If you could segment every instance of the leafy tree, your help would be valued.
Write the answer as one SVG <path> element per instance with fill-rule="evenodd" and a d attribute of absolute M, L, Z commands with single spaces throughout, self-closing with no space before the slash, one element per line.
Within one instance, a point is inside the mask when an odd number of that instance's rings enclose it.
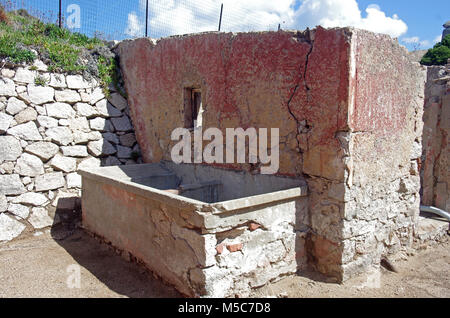
<path fill-rule="evenodd" d="M 423 57 L 421 61 L 421 64 L 426 65 L 445 65 L 450 57 L 450 35 L 447 35 L 442 41 L 438 43 L 432 48 L 428 50 L 428 51 Z"/>

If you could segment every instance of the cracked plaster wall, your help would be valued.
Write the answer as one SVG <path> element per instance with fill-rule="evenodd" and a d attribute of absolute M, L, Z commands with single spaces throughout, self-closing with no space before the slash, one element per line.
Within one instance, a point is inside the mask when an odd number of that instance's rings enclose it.
<path fill-rule="evenodd" d="M 172 130 L 184 124 L 183 90 L 187 87 L 201 87 L 204 109 L 203 122 L 204 128 L 217 127 L 225 133 L 226 128 L 268 128 L 275 127 L 280 129 L 280 175 L 296 176 L 307 180 L 309 191 L 309 215 L 302 225 L 306 230 L 306 253 L 310 262 L 317 270 L 342 280 L 378 262 L 380 255 L 407 245 L 411 239 L 418 207 L 419 184 L 415 149 L 421 147 L 421 105 L 423 97 L 423 71 L 418 64 L 410 62 L 406 51 L 389 37 L 349 28 L 326 29 L 319 27 L 313 30 L 252 33 L 207 33 L 162 39 L 156 42 L 147 38 L 122 42 L 118 48 L 136 134 L 145 162 L 157 162 L 170 159 L 170 150 L 175 143 L 170 138 Z M 226 167 L 258 173 L 248 164 L 233 164 Z M 381 234 L 373 232 L 380 227 Z"/>
<path fill-rule="evenodd" d="M 431 206 L 435 206 L 446 211 L 450 211 L 450 171 L 449 167 L 450 149 L 449 133 L 450 129 L 450 63 L 445 66 L 433 66 L 428 68 L 428 76 L 425 93 L 424 121 L 422 167 L 421 171 L 422 185 L 422 204 Z"/>

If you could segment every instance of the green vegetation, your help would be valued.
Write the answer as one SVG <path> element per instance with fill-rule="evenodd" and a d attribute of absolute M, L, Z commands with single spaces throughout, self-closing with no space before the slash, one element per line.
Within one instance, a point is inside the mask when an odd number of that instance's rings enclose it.
<path fill-rule="evenodd" d="M 48 84 L 48 80 L 44 77 L 40 75 L 38 75 L 36 76 L 34 81 L 35 85 L 40 86 L 46 86 Z"/>
<path fill-rule="evenodd" d="M 114 58 L 106 59 L 105 57 L 101 56 L 100 56 L 98 60 L 98 68 L 100 80 L 102 87 L 108 87 L 112 84 L 120 93 L 120 91 L 118 88 L 118 84 L 117 71 L 116 73 L 117 66 Z M 109 97 L 109 90 L 105 90 L 107 97 Z"/>
<path fill-rule="evenodd" d="M 36 54 L 28 49 L 23 49 L 18 46 L 18 41 L 9 34 L 3 34 L 0 38 L 0 57 L 4 58 L 5 57 L 9 58 L 12 62 L 17 63 L 25 62 L 29 63 L 33 62 L 36 58 Z"/>
<path fill-rule="evenodd" d="M 438 43 L 424 55 L 421 61 L 421 64 L 426 65 L 445 65 L 450 57 L 450 35 L 447 35 L 442 41 Z"/>
<path fill-rule="evenodd" d="M 87 69 L 86 66 L 79 63 L 81 49 L 91 50 L 98 46 L 104 46 L 103 42 L 96 38 L 91 39 L 84 35 L 79 33 L 73 33 L 68 30 L 49 23 L 48 24 L 34 18 L 29 18 L 19 15 L 14 12 L 6 12 L 10 23 L 0 22 L 0 57 L 7 58 L 16 63 L 24 62 L 29 63 L 33 62 L 37 57 L 31 50 L 32 47 L 43 56 L 48 58 L 50 71 L 56 71 L 70 73 L 79 73 Z"/>
<path fill-rule="evenodd" d="M 109 95 L 108 87 L 112 84 L 117 88 L 118 84 L 118 69 L 115 60 L 104 42 L 98 38 L 90 38 L 83 34 L 73 32 L 50 23 L 45 23 L 36 18 L 31 16 L 24 10 L 7 12 L 0 6 L 0 57 L 16 64 L 21 63 L 32 64 L 38 58 L 47 64 L 50 72 L 85 75 L 99 77 L 106 94 Z M 39 80 L 41 86 L 47 84 Z"/>
<path fill-rule="evenodd" d="M 86 66 L 78 63 L 78 59 L 81 51 L 79 49 L 67 44 L 54 41 L 50 41 L 43 44 L 44 49 L 47 51 L 49 59 L 53 62 L 49 66 L 49 70 L 53 72 L 75 73 L 79 73 L 84 70 L 86 70 Z"/>

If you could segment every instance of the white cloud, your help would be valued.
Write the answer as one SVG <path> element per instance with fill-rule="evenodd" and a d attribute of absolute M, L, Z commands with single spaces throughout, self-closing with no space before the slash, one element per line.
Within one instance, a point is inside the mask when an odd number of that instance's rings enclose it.
<path fill-rule="evenodd" d="M 442 34 L 441 34 L 437 36 L 436 36 L 433 41 L 434 45 L 435 44 L 442 41 Z"/>
<path fill-rule="evenodd" d="M 376 32 L 384 33 L 397 37 L 405 33 L 408 28 L 405 22 L 400 19 L 397 15 L 387 16 L 377 4 L 371 4 L 365 10 L 365 16 L 362 15 L 356 0 L 245 0 L 202 0 L 192 1 L 169 0 L 165 1 L 149 1 L 149 34 L 153 37 L 217 30 L 220 11 L 220 3 L 224 4 L 222 31 L 242 31 L 275 30 L 280 22 L 283 29 L 303 29 L 320 25 L 327 27 L 335 27 L 352 26 Z M 128 29 L 135 30 L 139 25 L 136 14 L 128 18 Z M 140 0 L 140 10 L 145 11 L 146 0 Z"/>
<path fill-rule="evenodd" d="M 125 34 L 130 36 L 132 37 L 136 37 L 143 36 L 144 27 L 143 26 L 139 21 L 138 17 L 135 12 L 132 12 L 128 14 L 128 19 L 127 26 L 125 32 Z"/>
<path fill-rule="evenodd" d="M 214 0 L 182 1 L 171 0 L 167 1 L 149 1 L 149 8 L 150 15 L 149 22 L 150 34 L 158 36 L 172 34 L 181 34 L 217 30 L 219 22 L 220 10 L 221 2 L 224 6 L 221 31 L 243 31 L 276 29 L 279 23 L 286 21 L 292 24 L 293 20 L 294 11 L 293 7 L 296 0 L 280 0 L 276 1 L 262 0 Z M 145 10 L 145 0 L 140 0 L 140 6 L 141 10 Z"/>
<path fill-rule="evenodd" d="M 407 44 L 409 44 L 416 48 L 416 49 L 421 48 L 426 48 L 431 46 L 431 45 L 430 41 L 426 40 L 422 40 L 417 36 L 412 36 L 414 37 L 410 37 L 402 38 L 401 41 Z"/>
<path fill-rule="evenodd" d="M 296 19 L 300 24 L 300 26 L 310 26 L 321 25 L 325 27 L 338 27 L 351 26 L 375 32 L 388 34 L 393 37 L 398 37 L 407 32 L 408 27 L 404 21 L 403 21 L 395 14 L 391 17 L 386 16 L 379 6 L 375 4 L 370 5 L 365 9 L 366 17 L 363 17 L 356 0 L 304 0 L 296 13 Z"/>
<path fill-rule="evenodd" d="M 139 0 L 139 6 L 140 10 L 144 11 L 146 8 L 146 0 Z"/>

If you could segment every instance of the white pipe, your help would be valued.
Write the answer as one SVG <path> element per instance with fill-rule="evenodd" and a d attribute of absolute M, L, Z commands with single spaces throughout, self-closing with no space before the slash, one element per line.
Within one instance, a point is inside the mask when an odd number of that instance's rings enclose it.
<path fill-rule="evenodd" d="M 429 206 L 422 206 L 421 204 L 420 209 L 422 211 L 432 213 L 440 216 L 444 218 L 445 218 L 450 221 L 450 213 L 447 212 L 443 210 L 439 209 L 435 207 Z"/>

